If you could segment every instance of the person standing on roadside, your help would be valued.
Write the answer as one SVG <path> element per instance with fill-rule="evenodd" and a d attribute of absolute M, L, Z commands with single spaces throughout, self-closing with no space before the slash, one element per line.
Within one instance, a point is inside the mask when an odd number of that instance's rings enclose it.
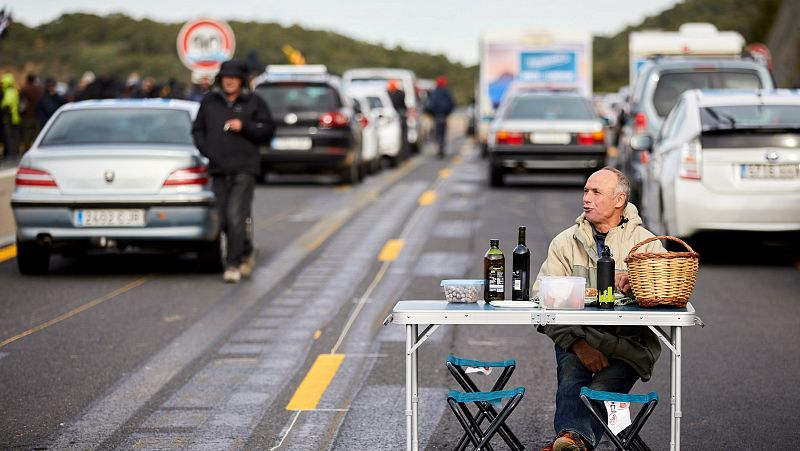
<path fill-rule="evenodd" d="M 250 92 L 246 85 L 247 72 L 243 63 L 233 60 L 223 63 L 217 76 L 217 83 L 212 92 L 203 99 L 193 126 L 194 141 L 201 153 L 209 159 L 209 171 L 213 178 L 213 185 L 222 228 L 226 235 L 227 252 L 223 280 L 227 283 L 238 283 L 242 276 L 250 276 L 255 262 L 255 248 L 247 236 L 247 220 L 250 216 L 254 194 L 255 181 L 260 169 L 259 144 L 268 142 L 273 134 L 274 126 L 267 104 L 258 96 Z"/>
<path fill-rule="evenodd" d="M 0 103 L 0 115 L 2 118 L 4 142 L 4 151 L 3 158 L 7 159 L 11 157 L 16 158 L 19 156 L 20 139 L 19 135 L 21 118 L 19 112 L 19 93 L 15 85 L 15 81 L 14 76 L 10 73 L 5 73 L 0 80 L 0 85 L 3 94 Z"/>
<path fill-rule="evenodd" d="M 36 106 L 35 112 L 40 128 L 44 126 L 57 109 L 66 103 L 66 99 L 57 93 L 56 88 L 56 80 L 49 78 L 45 80 L 44 93 L 40 99 Z"/>
<path fill-rule="evenodd" d="M 398 80 L 388 80 L 387 87 L 387 92 L 394 108 L 397 111 L 400 118 L 401 130 L 401 147 L 400 156 L 402 160 L 408 157 L 410 150 L 408 138 L 407 108 L 405 101 L 405 91 L 399 88 Z"/>
<path fill-rule="evenodd" d="M 447 119 L 454 109 L 454 102 L 451 94 L 447 87 L 448 82 L 447 78 L 443 76 L 436 77 L 436 87 L 430 94 L 425 108 L 426 112 L 432 116 L 434 120 L 436 141 L 438 146 L 438 154 L 439 158 L 444 158 L 445 154 Z"/>
<path fill-rule="evenodd" d="M 43 88 L 37 81 L 36 75 L 31 73 L 27 75 L 25 84 L 20 91 L 21 136 L 22 148 L 25 150 L 29 149 L 33 143 L 41 127 L 36 117 L 35 108 L 43 94 Z"/>

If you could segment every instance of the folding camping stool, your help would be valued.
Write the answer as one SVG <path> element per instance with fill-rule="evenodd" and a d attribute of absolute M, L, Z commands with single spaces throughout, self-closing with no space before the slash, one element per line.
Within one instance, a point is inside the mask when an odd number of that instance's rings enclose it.
<path fill-rule="evenodd" d="M 503 428 L 507 428 L 505 421 L 520 402 L 525 392 L 525 387 L 519 387 L 512 390 L 468 393 L 452 390 L 448 393 L 447 400 L 452 410 L 465 432 L 465 435 L 474 446 L 473 451 L 487 450 L 494 451 L 489 442 L 495 434 Z M 472 415 L 467 403 L 475 403 L 479 409 L 478 417 L 484 416 L 492 420 L 486 430 L 482 430 L 478 419 Z M 510 399 L 495 417 L 481 407 L 493 403 L 499 403 L 503 399 Z M 524 448 L 518 448 L 507 442 L 511 448 L 515 450 Z M 461 441 L 455 449 L 462 449 Z"/>
<path fill-rule="evenodd" d="M 592 390 L 587 387 L 581 387 L 580 397 L 593 416 L 602 426 L 618 451 L 650 451 L 650 449 L 638 435 L 638 434 L 658 403 L 658 395 L 655 391 L 645 395 L 633 395 L 618 393 Z M 642 408 L 629 427 L 621 431 L 619 435 L 615 435 L 608 426 L 606 418 L 601 416 L 592 401 L 611 401 L 643 404 Z"/>
<path fill-rule="evenodd" d="M 464 359 L 449 355 L 445 363 L 449 371 L 463 389 L 465 394 L 492 393 L 507 393 L 502 391 L 505 387 L 516 366 L 516 361 L 512 359 L 504 361 L 492 362 Z M 502 373 L 495 382 L 490 392 L 482 392 L 465 371 L 469 367 L 504 368 Z M 501 399 L 496 397 L 489 400 L 466 401 L 475 403 L 478 409 L 478 415 L 474 419 L 476 426 L 480 426 L 487 418 L 493 425 L 499 414 L 492 403 Z M 499 434 L 513 451 L 521 451 L 525 448 L 502 420 L 499 424 Z M 465 432 L 454 449 L 460 451 L 465 450 L 471 440 L 467 427 Z M 466 419 L 460 417 L 454 408 L 454 411 L 460 422 Z M 525 388 L 520 387 L 523 393 Z M 462 427 L 466 424 L 462 422 Z M 448 395 L 448 403 L 450 398 Z M 490 445 L 487 449 L 491 449 Z"/>

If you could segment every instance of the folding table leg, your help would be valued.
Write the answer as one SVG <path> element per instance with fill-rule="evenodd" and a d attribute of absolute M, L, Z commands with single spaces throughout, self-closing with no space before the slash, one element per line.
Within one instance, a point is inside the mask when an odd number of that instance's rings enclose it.
<path fill-rule="evenodd" d="M 405 392 L 406 398 L 406 406 L 405 410 L 406 420 L 406 451 L 414 451 L 413 445 L 414 441 L 413 434 L 414 428 L 412 423 L 414 422 L 412 406 L 413 389 L 412 376 L 412 359 L 413 348 L 415 344 L 416 337 L 411 324 L 406 324 L 406 388 Z"/>
<path fill-rule="evenodd" d="M 419 447 L 418 438 L 418 406 L 419 402 L 418 387 L 418 357 L 419 347 L 412 352 L 411 368 L 412 386 L 412 429 L 413 443 L 412 445 L 413 451 L 418 451 Z M 418 325 L 413 323 L 412 328 L 413 339 L 415 345 L 418 338 Z"/>
<path fill-rule="evenodd" d="M 674 360 L 674 370 L 673 372 L 674 380 L 672 384 L 674 393 L 675 401 L 673 417 L 674 421 L 674 425 L 672 433 L 674 436 L 674 451 L 680 451 L 680 435 L 682 412 L 681 396 L 682 386 L 682 366 L 681 362 L 682 344 L 682 327 L 678 326 L 672 326 L 672 338 L 673 344 L 676 349 Z"/>

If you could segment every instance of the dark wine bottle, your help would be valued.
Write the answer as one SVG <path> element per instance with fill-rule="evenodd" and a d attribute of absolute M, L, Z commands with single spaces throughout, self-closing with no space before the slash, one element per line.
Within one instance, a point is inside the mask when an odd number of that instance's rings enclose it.
<path fill-rule="evenodd" d="M 484 275 L 485 283 L 484 298 L 487 302 L 504 300 L 505 296 L 505 259 L 501 249 L 499 249 L 499 239 L 491 239 L 489 248 L 484 257 Z"/>
<path fill-rule="evenodd" d="M 517 301 L 529 301 L 530 269 L 530 252 L 525 243 L 526 239 L 526 228 L 520 225 L 518 244 L 514 250 L 512 258 L 513 262 L 513 269 L 512 300 Z"/>

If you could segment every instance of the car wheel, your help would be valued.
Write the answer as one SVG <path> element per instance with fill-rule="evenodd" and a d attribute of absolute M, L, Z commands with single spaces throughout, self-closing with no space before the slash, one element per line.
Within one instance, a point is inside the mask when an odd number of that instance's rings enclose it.
<path fill-rule="evenodd" d="M 359 181 L 359 171 L 360 164 L 354 163 L 341 170 L 340 179 L 341 183 L 348 184 L 357 184 Z"/>
<path fill-rule="evenodd" d="M 221 272 L 223 268 L 224 264 L 223 265 L 224 254 L 221 234 L 212 242 L 201 243 L 197 253 L 197 267 L 201 272 L 212 273 Z"/>
<path fill-rule="evenodd" d="M 21 242 L 17 241 L 17 262 L 20 273 L 26 275 L 40 275 L 47 274 L 49 268 L 50 256 L 51 254 L 49 250 L 35 242 Z"/>
<path fill-rule="evenodd" d="M 493 164 L 493 163 L 489 162 L 489 178 L 490 186 L 494 187 L 498 187 L 503 185 L 504 181 L 503 182 L 504 173 L 502 168 Z"/>

